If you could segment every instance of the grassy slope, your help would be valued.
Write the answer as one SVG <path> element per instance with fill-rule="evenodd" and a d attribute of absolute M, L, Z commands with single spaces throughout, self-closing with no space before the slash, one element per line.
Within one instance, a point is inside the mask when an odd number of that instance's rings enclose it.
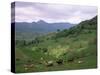
<path fill-rule="evenodd" d="M 43 40 L 44 41 L 36 45 L 31 45 L 20 47 L 22 46 L 17 46 L 16 49 L 16 72 L 29 72 L 44 71 L 61 70 L 79 69 L 94 68 L 98 67 L 97 66 L 97 57 L 96 40 L 96 21 L 95 17 L 94 19 L 80 23 L 81 24 L 76 26 L 78 27 L 74 27 L 68 30 L 60 31 L 57 33 L 52 33 L 42 37 L 39 38 Z M 49 67 L 47 66 L 46 66 L 45 62 L 53 61 L 54 65 Z M 59 65 L 55 62 L 60 59 L 62 59 L 64 61 L 62 65 Z M 25 65 L 31 66 L 29 65 L 33 64 L 35 66 L 29 67 L 28 66 L 25 70 Z M 45 48 L 47 49 L 47 52 L 43 52 L 44 47 Z M 73 59 L 73 61 L 69 62 L 70 59 Z M 79 63 L 80 60 L 83 63 Z M 68 35 L 66 34 L 69 33 Z"/>

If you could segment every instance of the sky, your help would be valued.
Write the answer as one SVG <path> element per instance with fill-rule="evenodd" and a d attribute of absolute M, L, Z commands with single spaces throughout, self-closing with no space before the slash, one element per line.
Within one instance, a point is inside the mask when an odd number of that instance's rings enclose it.
<path fill-rule="evenodd" d="M 76 5 L 60 4 L 53 4 L 43 3 L 39 3 L 23 2 L 16 2 L 15 4 L 15 22 L 36 22 L 40 20 L 43 20 L 49 23 L 62 22 L 68 22 L 73 24 L 77 24 L 81 22 L 82 21 L 90 19 L 97 15 L 97 7 L 95 6 L 90 6 Z M 12 7 L 12 11 L 14 8 L 14 7 Z M 14 18 L 14 17 L 12 17 L 12 21 Z M 12 14 L 14 13 L 13 11 Z"/>

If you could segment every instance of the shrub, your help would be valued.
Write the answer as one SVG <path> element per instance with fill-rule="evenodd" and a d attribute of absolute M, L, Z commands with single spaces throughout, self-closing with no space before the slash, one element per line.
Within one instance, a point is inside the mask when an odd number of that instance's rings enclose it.
<path fill-rule="evenodd" d="M 42 50 L 44 53 L 48 51 L 48 49 L 46 48 L 42 48 Z"/>
<path fill-rule="evenodd" d="M 61 59 L 59 59 L 55 62 L 60 65 L 61 64 L 63 64 L 63 60 Z"/>

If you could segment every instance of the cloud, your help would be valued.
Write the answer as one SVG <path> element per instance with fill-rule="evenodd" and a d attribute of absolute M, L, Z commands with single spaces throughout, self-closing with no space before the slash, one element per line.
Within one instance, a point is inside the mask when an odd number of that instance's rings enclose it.
<path fill-rule="evenodd" d="M 78 23 L 85 20 L 90 19 L 95 16 L 97 15 L 97 7 L 93 6 L 87 6 L 75 5 L 55 4 L 39 3 L 23 2 L 16 2 L 15 11 L 15 21 L 20 22 L 31 22 L 41 20 L 41 19 L 47 22 L 67 22 L 74 23 Z"/>

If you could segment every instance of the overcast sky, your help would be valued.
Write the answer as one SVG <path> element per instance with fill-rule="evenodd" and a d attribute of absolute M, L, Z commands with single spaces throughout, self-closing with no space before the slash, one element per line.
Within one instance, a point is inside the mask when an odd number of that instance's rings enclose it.
<path fill-rule="evenodd" d="M 31 22 L 36 21 L 34 22 L 41 20 L 43 20 L 50 23 L 57 22 L 68 22 L 73 23 L 75 24 L 85 20 L 90 19 L 97 15 L 97 7 L 93 6 L 87 6 L 77 5 L 73 5 L 63 4 L 65 5 L 61 4 L 54 4 L 38 3 L 34 3 L 20 2 L 16 2 L 15 13 L 15 21 L 18 22 Z"/>

